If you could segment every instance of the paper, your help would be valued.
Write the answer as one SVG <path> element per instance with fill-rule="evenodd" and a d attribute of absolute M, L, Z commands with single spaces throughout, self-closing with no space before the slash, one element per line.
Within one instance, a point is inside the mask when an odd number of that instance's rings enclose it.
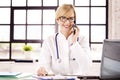
<path fill-rule="evenodd" d="M 54 76 L 32 76 L 34 77 L 41 80 L 76 80 L 77 77 L 73 76 L 64 76 L 60 75 L 56 75 Z"/>
<path fill-rule="evenodd" d="M 0 76 L 16 76 L 22 73 L 18 72 L 0 72 Z"/>

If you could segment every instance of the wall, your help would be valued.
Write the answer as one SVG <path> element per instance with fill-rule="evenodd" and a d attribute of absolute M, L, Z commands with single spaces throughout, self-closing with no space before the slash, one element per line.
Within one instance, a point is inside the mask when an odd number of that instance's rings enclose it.
<path fill-rule="evenodd" d="M 110 40 L 111 39 L 120 39 L 120 0 L 109 0 L 109 17 L 108 15 L 109 23 L 108 21 L 109 32 L 108 32 Z"/>

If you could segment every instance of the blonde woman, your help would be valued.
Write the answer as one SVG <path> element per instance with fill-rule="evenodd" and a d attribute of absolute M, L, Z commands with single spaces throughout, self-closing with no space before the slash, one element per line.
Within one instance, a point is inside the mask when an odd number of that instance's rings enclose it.
<path fill-rule="evenodd" d="M 79 75 L 87 73 L 88 68 L 89 68 L 92 61 L 90 60 L 89 53 L 90 55 L 89 43 L 87 39 L 83 36 L 79 35 L 80 33 L 80 31 L 78 27 L 76 26 L 75 25 L 76 14 L 74 8 L 71 4 L 63 4 L 62 6 L 58 7 L 58 9 L 56 11 L 56 22 L 58 23 L 59 27 L 59 33 L 57 33 L 47 38 L 49 39 L 45 40 L 43 44 L 41 54 L 40 52 L 39 67 L 37 73 L 37 74 L 41 76 L 45 76 L 47 74 L 53 74 L 58 75 L 56 74 L 67 75 Z"/>

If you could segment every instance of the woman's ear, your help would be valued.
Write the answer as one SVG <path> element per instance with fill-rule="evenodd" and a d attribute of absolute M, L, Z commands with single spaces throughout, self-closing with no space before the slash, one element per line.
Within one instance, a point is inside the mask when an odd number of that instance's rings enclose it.
<path fill-rule="evenodd" d="M 59 21 L 59 19 L 56 19 L 57 24 Z"/>
<path fill-rule="evenodd" d="M 59 25 L 59 19 L 56 19 L 56 21 Z"/>

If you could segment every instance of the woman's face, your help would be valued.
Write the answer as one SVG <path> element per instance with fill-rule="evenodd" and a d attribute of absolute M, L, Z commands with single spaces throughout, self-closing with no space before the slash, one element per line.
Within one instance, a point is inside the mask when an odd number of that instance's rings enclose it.
<path fill-rule="evenodd" d="M 60 31 L 68 32 L 71 31 L 72 27 L 74 23 L 75 18 L 74 17 L 74 13 L 71 14 L 71 15 L 67 17 L 65 16 L 58 17 L 60 18 L 57 20 L 57 22 L 60 27 Z"/>

